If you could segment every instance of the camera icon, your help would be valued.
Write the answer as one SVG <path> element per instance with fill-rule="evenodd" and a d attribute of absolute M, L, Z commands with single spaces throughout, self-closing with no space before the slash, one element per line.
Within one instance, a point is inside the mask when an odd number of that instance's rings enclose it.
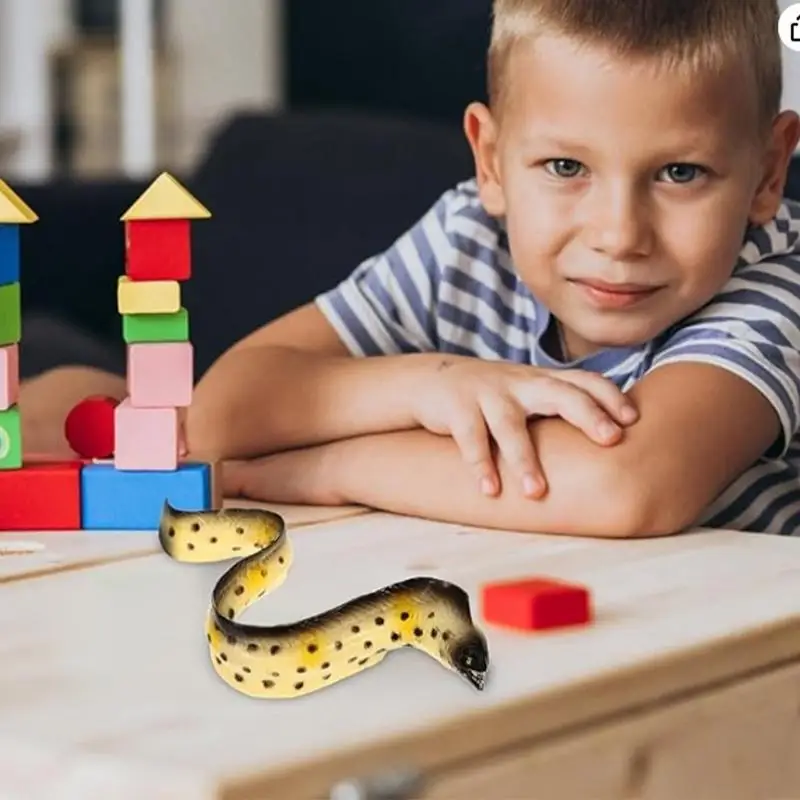
<path fill-rule="evenodd" d="M 778 27 L 779 36 L 783 44 L 789 49 L 800 52 L 800 3 L 795 3 L 784 9 L 780 16 Z"/>

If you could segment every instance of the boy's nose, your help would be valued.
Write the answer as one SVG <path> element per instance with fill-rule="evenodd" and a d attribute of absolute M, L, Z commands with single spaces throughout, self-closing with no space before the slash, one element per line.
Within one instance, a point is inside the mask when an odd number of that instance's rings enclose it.
<path fill-rule="evenodd" d="M 640 200 L 630 191 L 607 193 L 595 198 L 588 217 L 585 221 L 585 229 L 589 247 L 616 260 L 622 260 L 647 255 L 651 249 L 652 239 L 652 231 L 647 212 Z"/>

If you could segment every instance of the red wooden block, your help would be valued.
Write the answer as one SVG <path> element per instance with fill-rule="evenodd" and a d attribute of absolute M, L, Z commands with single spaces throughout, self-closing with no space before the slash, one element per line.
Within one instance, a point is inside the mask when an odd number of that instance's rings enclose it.
<path fill-rule="evenodd" d="M 488 584 L 482 588 L 482 612 L 486 622 L 523 630 L 540 630 L 584 624 L 590 621 L 593 615 L 590 592 L 586 587 L 559 580 L 544 578 L 530 578 Z"/>
<path fill-rule="evenodd" d="M 191 273 L 190 219 L 166 219 L 164 220 L 133 220 L 125 222 L 126 240 L 126 275 L 132 280 L 173 280 L 178 281 L 189 280 Z"/>
<path fill-rule="evenodd" d="M 80 481 L 82 461 L 55 461 L 48 463 L 24 463 L 21 469 L 0 471 L 0 531 L 52 531 L 81 529 L 81 512 Z"/>
<path fill-rule="evenodd" d="M 72 450 L 83 458 L 90 459 L 95 458 L 102 459 L 111 457 L 114 451 L 115 433 L 115 410 L 118 402 L 115 398 L 103 396 L 91 396 L 81 401 L 72 408 L 65 421 L 65 436 Z"/>

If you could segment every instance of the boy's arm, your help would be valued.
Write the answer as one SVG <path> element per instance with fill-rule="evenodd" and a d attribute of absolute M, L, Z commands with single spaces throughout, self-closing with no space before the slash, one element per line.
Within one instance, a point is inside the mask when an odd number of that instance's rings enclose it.
<path fill-rule="evenodd" d="M 345 502 L 470 524 L 545 532 L 608 536 L 672 534 L 696 523 L 717 499 L 731 506 L 726 517 L 733 527 L 747 527 L 747 517 L 735 518 L 747 509 L 735 481 L 760 458 L 781 460 L 790 449 L 800 426 L 800 263 L 797 256 L 783 256 L 778 263 L 765 260 L 740 266 L 723 291 L 700 311 L 677 326 L 660 343 L 647 372 L 628 392 L 639 412 L 639 421 L 625 429 L 622 440 L 613 447 L 598 447 L 577 429 L 559 419 L 541 419 L 528 426 L 550 490 L 542 500 L 523 499 L 505 464 L 500 464 L 505 490 L 500 498 L 486 498 L 478 492 L 452 441 L 417 431 L 367 437 L 322 448 L 315 462 L 307 452 L 305 468 L 312 480 L 310 502 L 315 491 Z M 295 460 L 264 462 L 270 475 L 260 474 L 258 466 L 237 465 L 231 476 L 255 494 L 269 498 L 272 486 L 288 493 L 290 480 L 305 486 Z M 783 284 L 780 292 L 773 288 L 777 279 Z"/>
<path fill-rule="evenodd" d="M 210 368 L 197 386 L 186 419 L 186 434 L 191 455 L 218 459 L 243 458 L 291 448 L 332 441 L 356 435 L 411 428 L 415 425 L 410 415 L 408 399 L 438 356 L 434 353 L 417 353 L 355 359 L 315 304 L 307 304 L 263 328 L 235 345 Z"/>
<path fill-rule="evenodd" d="M 495 504 L 472 491 L 452 446 L 420 435 L 383 437 L 385 447 L 377 448 L 378 439 L 342 444 L 342 467 L 330 480 L 340 480 L 343 501 L 467 522 L 553 532 L 619 536 L 671 534 L 697 523 L 717 500 L 724 502 L 731 527 L 747 527 L 747 511 L 755 502 L 759 515 L 767 510 L 763 497 L 748 498 L 734 482 L 761 458 L 778 461 L 786 457 L 800 427 L 800 257 L 790 251 L 792 232 L 771 231 L 773 249 L 787 254 L 739 265 L 731 280 L 711 303 L 673 329 L 654 354 L 649 370 L 629 391 L 640 420 L 625 430 L 623 441 L 610 448 L 600 448 L 558 418 L 535 421 L 530 430 L 551 489 L 543 501 L 524 501 L 513 492 Z"/>
<path fill-rule="evenodd" d="M 452 259 L 452 245 L 445 231 L 449 191 L 418 221 L 383 253 L 364 261 L 347 278 L 306 305 L 261 328 L 226 351 L 197 384 L 186 427 L 189 451 L 201 458 L 241 458 L 358 435 L 412 427 L 406 404 L 415 383 L 435 356 L 435 301 L 441 268 Z"/>
<path fill-rule="evenodd" d="M 258 462 L 231 465 L 226 475 L 228 491 L 283 502 L 356 503 L 387 511 L 485 527 L 614 538 L 673 534 L 691 525 L 719 492 L 763 453 L 776 438 L 780 427 L 775 412 L 757 389 L 728 370 L 705 364 L 681 363 L 654 370 L 630 391 L 640 412 L 640 420 L 626 430 L 624 440 L 612 448 L 595 445 L 580 431 L 557 417 L 533 421 L 529 428 L 548 480 L 549 491 L 541 501 L 523 498 L 506 464 L 500 463 L 503 494 L 493 499 L 479 492 L 452 439 L 422 431 L 397 432 L 359 438 L 309 450 L 273 456 Z"/>

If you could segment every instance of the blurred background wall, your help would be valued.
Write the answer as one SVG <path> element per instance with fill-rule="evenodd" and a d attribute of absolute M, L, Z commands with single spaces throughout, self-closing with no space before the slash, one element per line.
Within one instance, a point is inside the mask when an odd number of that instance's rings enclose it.
<path fill-rule="evenodd" d="M 182 170 L 191 167 L 202 151 L 211 129 L 228 115 L 241 109 L 355 108 L 415 115 L 458 126 L 464 103 L 482 94 L 484 82 L 483 54 L 488 38 L 491 0 L 246 0 L 222 3 L 217 0 L 0 0 L 0 171 L 10 178 L 38 179 L 60 174 L 90 177 L 117 173 L 150 174 L 156 166 Z M 800 108 L 800 54 L 785 50 L 786 104 Z M 782 9 L 793 0 L 781 0 Z"/>
<path fill-rule="evenodd" d="M 178 168 L 195 160 L 211 126 L 236 108 L 279 109 L 283 90 L 283 25 L 281 0 L 240 0 L 230 3 L 201 0 L 0 0 L 0 134 L 3 173 L 11 177 L 37 178 L 65 172 L 88 177 L 123 171 L 123 58 L 127 42 L 122 32 L 127 13 L 135 26 L 130 46 L 133 92 L 148 92 L 148 44 L 153 46 L 152 75 L 155 157 L 160 164 Z M 136 124 L 142 132 L 149 118 L 139 110 Z M 151 37 L 148 43 L 142 36 L 140 20 L 147 22 Z"/>
<path fill-rule="evenodd" d="M 459 124 L 462 105 L 483 89 L 483 49 L 488 38 L 490 0 L 440 0 L 436 2 L 344 0 L 239 0 L 224 3 L 212 0 L 0 0 L 0 171 L 9 178 L 38 179 L 61 173 L 90 178 L 119 172 L 151 174 L 153 159 L 161 166 L 179 170 L 190 167 L 201 151 L 211 128 L 234 111 L 245 109 L 277 111 L 287 108 L 362 108 L 426 116 Z M 125 130 L 133 131 L 128 146 L 139 149 L 126 159 Z M 136 121 L 126 128 L 125 98 Z"/>

